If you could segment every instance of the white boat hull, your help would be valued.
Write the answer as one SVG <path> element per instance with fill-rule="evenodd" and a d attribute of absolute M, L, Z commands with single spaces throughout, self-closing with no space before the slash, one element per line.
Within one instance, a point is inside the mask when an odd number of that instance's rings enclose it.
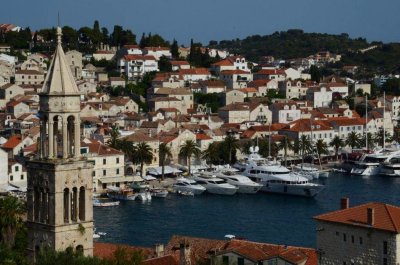
<path fill-rule="evenodd" d="M 262 187 L 263 186 L 256 186 L 250 185 L 252 186 L 241 185 L 237 185 L 238 189 L 237 193 L 248 194 L 254 194 L 258 192 Z"/>
<path fill-rule="evenodd" d="M 152 199 L 150 192 L 141 192 L 137 194 L 137 198 L 141 201 L 148 201 Z"/>
<path fill-rule="evenodd" d="M 206 191 L 205 187 L 204 189 L 200 189 L 194 188 L 183 186 L 174 186 L 174 189 L 178 192 L 193 193 L 195 195 L 199 195 Z"/>
<path fill-rule="evenodd" d="M 117 194 L 112 194 L 108 193 L 107 196 L 112 199 L 119 200 L 129 201 L 133 201 L 135 200 L 137 196 L 136 194 L 134 195 L 129 195 L 129 196 Z"/>
<path fill-rule="evenodd" d="M 324 188 L 323 186 L 319 185 L 288 185 L 276 183 L 266 183 L 261 189 L 262 192 L 274 193 L 291 195 L 309 197 L 313 197 L 323 190 Z"/>
<path fill-rule="evenodd" d="M 379 173 L 379 166 L 368 166 L 368 167 L 364 169 L 356 168 L 352 168 L 351 172 L 349 172 L 353 175 L 364 176 L 371 176 L 378 175 Z"/>
<path fill-rule="evenodd" d="M 238 188 L 226 188 L 224 187 L 212 186 L 209 185 L 205 187 L 207 192 L 212 194 L 225 195 L 234 195 L 238 190 Z"/>

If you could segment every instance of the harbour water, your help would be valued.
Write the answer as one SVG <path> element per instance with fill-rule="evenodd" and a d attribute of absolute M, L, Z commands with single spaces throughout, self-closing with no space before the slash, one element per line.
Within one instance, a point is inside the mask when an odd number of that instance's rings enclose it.
<path fill-rule="evenodd" d="M 350 206 L 373 201 L 400 205 L 400 178 L 389 178 L 376 176 L 364 178 L 335 173 L 328 178 L 319 182 L 326 185 L 326 189 L 314 198 L 307 198 L 259 193 L 254 195 L 247 195 L 239 194 L 232 196 L 228 196 L 205 194 L 193 197 L 189 196 L 179 196 L 171 194 L 166 198 L 153 198 L 152 202 L 127 201 L 123 202 L 117 207 L 94 208 L 94 218 L 97 231 L 106 232 L 106 236 L 98 240 L 102 242 L 111 242 L 150 247 L 157 243 L 166 243 L 173 234 L 218 239 L 223 239 L 225 234 L 231 234 L 254 241 L 301 246 L 315 247 L 315 223 L 311 217 L 319 214 L 338 209 L 341 197 L 350 197 Z"/>

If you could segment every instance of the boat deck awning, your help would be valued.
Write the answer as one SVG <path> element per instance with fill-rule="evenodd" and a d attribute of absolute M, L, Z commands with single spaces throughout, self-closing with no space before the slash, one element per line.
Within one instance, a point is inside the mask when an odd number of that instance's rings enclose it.
<path fill-rule="evenodd" d="M 104 184 L 112 183 L 125 182 L 132 182 L 134 181 L 134 177 L 132 176 L 128 176 L 130 177 L 112 177 L 100 178 L 99 181 Z"/>
<path fill-rule="evenodd" d="M 162 167 L 151 167 L 153 168 L 148 168 L 147 171 L 148 174 L 157 176 L 162 175 Z M 178 169 L 169 166 L 165 166 L 164 169 L 164 174 L 174 174 L 181 173 L 182 171 Z"/>

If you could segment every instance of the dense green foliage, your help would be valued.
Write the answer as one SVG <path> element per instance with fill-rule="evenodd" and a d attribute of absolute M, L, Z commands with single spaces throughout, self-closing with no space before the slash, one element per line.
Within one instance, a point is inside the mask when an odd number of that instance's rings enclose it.
<path fill-rule="evenodd" d="M 378 73 L 399 73 L 400 69 L 400 43 L 393 43 L 385 44 L 377 43 L 378 47 L 377 48 L 364 53 L 356 52 L 347 52 L 343 54 L 342 60 L 343 64 L 348 65 L 359 65 L 363 66 L 364 77 L 368 78 Z"/>
<path fill-rule="evenodd" d="M 221 106 L 222 106 L 220 97 L 222 96 L 218 93 L 202 94 L 204 93 L 194 93 L 194 102 L 197 104 L 207 105 L 207 107 L 211 108 L 211 112 L 214 113 L 216 113 Z"/>
<path fill-rule="evenodd" d="M 329 51 L 335 53 L 344 53 L 350 50 L 354 51 L 365 48 L 369 46 L 368 42 L 362 38 L 352 39 L 345 33 L 338 35 L 314 33 L 306 33 L 299 29 L 293 29 L 286 31 L 276 32 L 270 35 L 261 36 L 257 35 L 250 36 L 242 40 L 224 40 L 219 42 L 217 45 L 211 47 L 226 49 L 235 54 L 242 54 L 250 60 L 257 60 L 262 56 L 269 55 L 285 59 L 302 57 L 306 57 L 319 51 Z"/>

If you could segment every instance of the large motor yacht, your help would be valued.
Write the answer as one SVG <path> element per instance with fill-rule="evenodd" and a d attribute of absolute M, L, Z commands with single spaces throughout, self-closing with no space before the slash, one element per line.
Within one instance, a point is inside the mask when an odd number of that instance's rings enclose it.
<path fill-rule="evenodd" d="M 372 176 L 380 174 L 381 169 L 383 165 L 389 163 L 390 159 L 397 155 L 399 155 L 400 151 L 396 150 L 383 149 L 371 154 L 365 154 L 361 157 L 360 161 L 355 162 L 354 166 L 352 168 L 350 173 L 353 175 L 366 176 Z"/>
<path fill-rule="evenodd" d="M 242 193 L 251 194 L 257 193 L 261 188 L 262 186 L 263 185 L 253 181 L 247 177 L 242 175 L 237 174 L 234 169 L 224 169 L 217 172 L 216 171 L 216 176 L 219 178 L 224 179 L 226 182 L 235 186 L 238 188 L 238 193 Z"/>
<path fill-rule="evenodd" d="M 199 184 L 206 188 L 206 191 L 210 193 L 222 195 L 231 195 L 235 194 L 238 190 L 239 189 L 235 186 L 228 183 L 224 180 L 220 178 L 218 178 L 212 173 L 205 172 L 201 172 L 193 175 L 193 179 Z"/>
<path fill-rule="evenodd" d="M 201 185 L 198 184 L 195 180 L 186 178 L 178 178 L 173 186 L 174 190 L 178 191 L 176 192 L 190 193 L 194 195 L 199 195 L 206 191 L 206 188 Z"/>
<path fill-rule="evenodd" d="M 379 175 L 383 176 L 394 177 L 400 177 L 400 156 L 396 156 L 392 158 L 386 163 L 383 163 L 380 167 Z"/>
<path fill-rule="evenodd" d="M 309 182 L 307 178 L 298 173 L 291 172 L 289 169 L 277 163 L 274 163 L 265 159 L 258 154 L 258 148 L 256 147 L 250 149 L 250 153 L 242 163 L 235 164 L 234 167 L 238 168 L 242 173 L 242 174 L 263 185 L 260 191 L 275 193 L 311 197 L 315 196 L 324 189 L 324 186 L 319 184 Z"/>

